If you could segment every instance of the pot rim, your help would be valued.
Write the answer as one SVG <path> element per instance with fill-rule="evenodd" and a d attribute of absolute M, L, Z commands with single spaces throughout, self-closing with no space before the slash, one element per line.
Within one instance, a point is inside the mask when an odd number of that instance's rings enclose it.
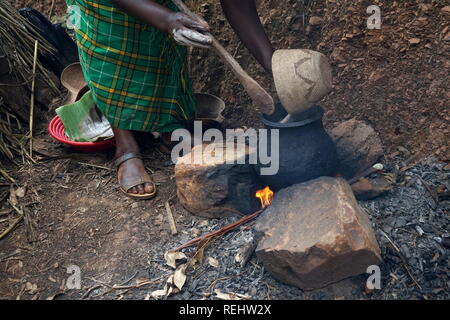
<path fill-rule="evenodd" d="M 318 105 L 313 105 L 310 109 L 305 111 L 304 114 L 312 109 L 315 109 L 315 113 L 310 117 L 306 119 L 298 121 L 286 123 L 274 122 L 269 120 L 265 118 L 265 114 L 261 116 L 261 120 L 265 125 L 276 128 L 292 128 L 305 126 L 318 121 L 322 120 L 324 113 L 324 111 L 322 107 Z M 299 116 L 301 117 L 301 113 Z"/>

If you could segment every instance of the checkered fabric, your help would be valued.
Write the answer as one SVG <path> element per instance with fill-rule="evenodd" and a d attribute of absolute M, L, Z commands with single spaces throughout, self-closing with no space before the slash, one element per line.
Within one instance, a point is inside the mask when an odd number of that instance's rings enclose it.
<path fill-rule="evenodd" d="M 179 45 L 168 35 L 123 12 L 109 0 L 66 0 L 68 6 L 75 12 L 80 12 L 80 20 L 72 13 L 71 17 L 74 22 L 81 64 L 86 80 L 93 94 L 94 101 L 113 127 L 128 130 L 151 132 L 168 132 L 184 127 L 184 123 L 194 115 L 195 103 L 187 68 L 187 49 Z M 154 0 L 172 10 L 177 11 L 176 6 L 169 0 Z"/>

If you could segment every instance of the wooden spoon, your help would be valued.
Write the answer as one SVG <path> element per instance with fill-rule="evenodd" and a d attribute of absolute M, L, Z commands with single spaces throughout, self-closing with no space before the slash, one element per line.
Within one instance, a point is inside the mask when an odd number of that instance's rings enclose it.
<path fill-rule="evenodd" d="M 232 71 L 241 83 L 253 101 L 264 114 L 270 115 L 275 111 L 274 101 L 271 95 L 270 95 L 252 78 L 247 74 L 229 52 L 218 42 L 216 38 L 209 33 L 208 35 L 212 37 L 212 46 L 223 61 L 230 66 Z M 190 11 L 188 7 L 180 0 L 172 0 L 175 5 L 184 13 L 197 21 L 204 22 L 202 18 Z"/>

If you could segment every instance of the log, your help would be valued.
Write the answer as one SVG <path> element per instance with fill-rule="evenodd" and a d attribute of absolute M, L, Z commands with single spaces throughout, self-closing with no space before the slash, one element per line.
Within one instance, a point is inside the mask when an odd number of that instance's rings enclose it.
<path fill-rule="evenodd" d="M 230 153 L 237 159 L 245 160 L 245 164 L 232 163 L 226 164 L 225 149 L 222 144 L 199 145 L 193 148 L 192 152 L 178 159 L 175 169 L 175 174 L 178 199 L 185 209 L 195 215 L 210 218 L 218 218 L 238 213 L 245 214 L 253 213 L 261 208 L 260 200 L 255 197 L 256 191 L 264 187 L 258 178 L 252 166 L 248 161 L 253 151 L 235 143 L 233 147 L 235 152 Z M 194 164 L 194 155 L 201 155 L 202 159 Z"/>

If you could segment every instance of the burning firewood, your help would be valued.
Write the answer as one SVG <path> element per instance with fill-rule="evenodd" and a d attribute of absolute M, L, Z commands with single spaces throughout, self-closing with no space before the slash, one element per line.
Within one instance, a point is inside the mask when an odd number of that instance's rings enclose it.
<path fill-rule="evenodd" d="M 261 200 L 262 209 L 252 214 L 246 216 L 233 223 L 230 224 L 220 229 L 205 235 L 196 238 L 188 242 L 171 251 L 174 252 L 179 251 L 183 249 L 194 245 L 206 240 L 212 239 L 223 235 L 251 221 L 256 218 L 262 213 L 264 212 L 266 208 L 270 205 L 273 200 L 274 192 L 268 187 L 264 188 L 264 189 L 257 191 L 255 196 Z"/>

